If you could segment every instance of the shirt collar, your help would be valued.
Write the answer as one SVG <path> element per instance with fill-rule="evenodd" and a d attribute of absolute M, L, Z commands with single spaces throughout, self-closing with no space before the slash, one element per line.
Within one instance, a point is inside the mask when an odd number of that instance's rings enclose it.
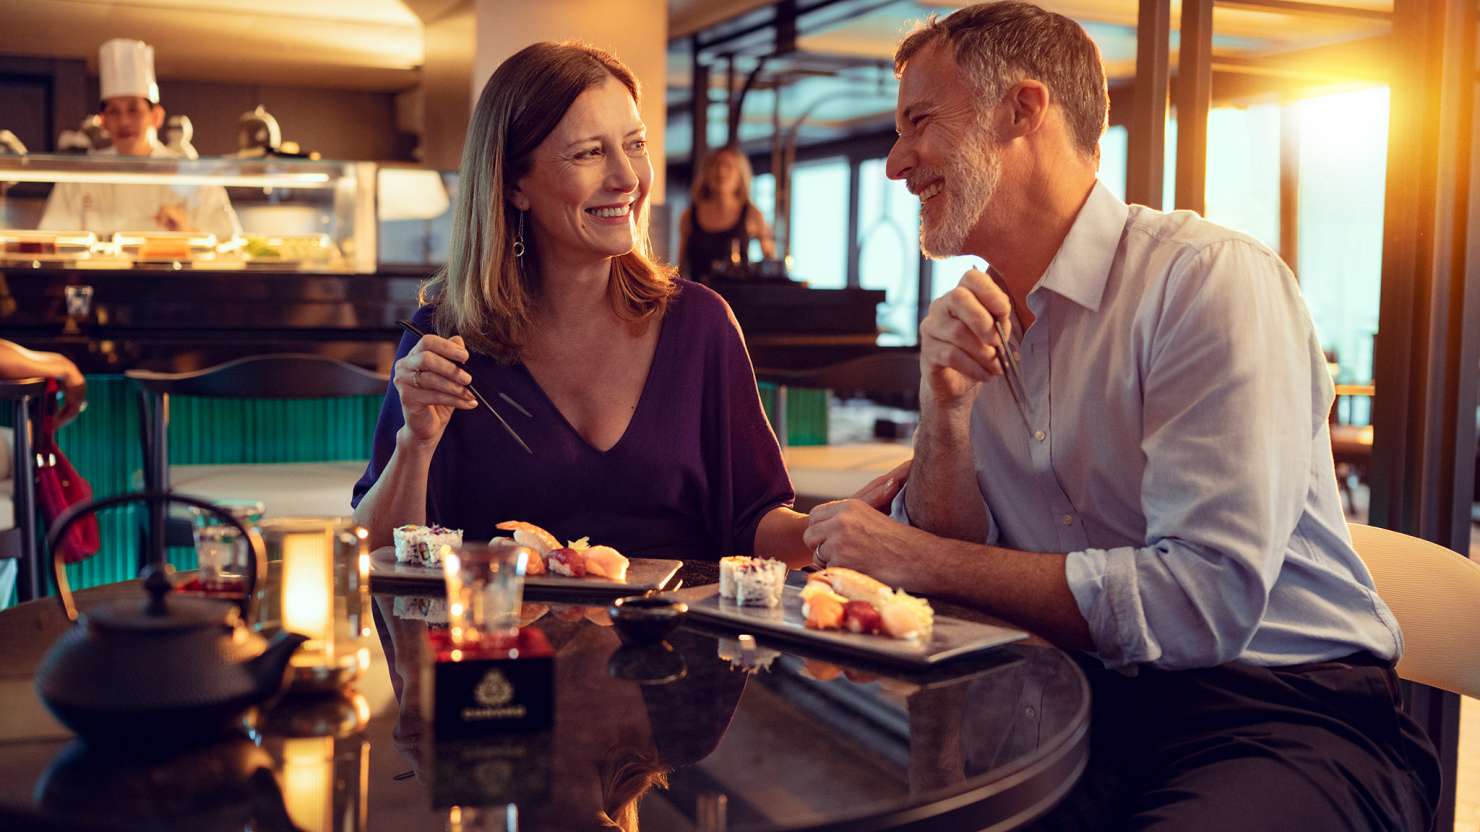
<path fill-rule="evenodd" d="M 1094 312 L 1098 309 L 1129 213 L 1129 207 L 1113 194 L 1098 179 L 1051 263 L 1033 290 L 1048 289 Z"/>

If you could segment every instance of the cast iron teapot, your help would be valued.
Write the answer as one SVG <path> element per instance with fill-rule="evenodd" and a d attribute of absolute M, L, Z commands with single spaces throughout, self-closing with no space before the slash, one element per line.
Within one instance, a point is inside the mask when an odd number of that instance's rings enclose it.
<path fill-rule="evenodd" d="M 274 696 L 282 687 L 289 658 L 306 637 L 281 631 L 269 642 L 249 628 L 256 606 L 255 587 L 266 578 L 266 557 L 261 537 L 227 512 L 206 501 L 171 493 L 135 493 L 79 504 L 62 513 L 47 536 L 60 601 L 69 620 L 79 620 L 58 542 L 73 523 L 86 514 L 126 503 L 144 502 L 151 510 L 154 558 L 141 577 L 146 596 L 100 604 L 86 613 L 44 656 L 35 681 L 39 696 L 54 715 L 88 742 L 113 744 L 158 743 L 181 745 L 212 741 L 238 725 L 246 709 Z M 164 525 L 169 504 L 184 504 L 208 511 L 240 531 L 252 558 L 245 585 L 245 620 L 235 602 L 172 595 L 171 568 L 164 562 Z"/>

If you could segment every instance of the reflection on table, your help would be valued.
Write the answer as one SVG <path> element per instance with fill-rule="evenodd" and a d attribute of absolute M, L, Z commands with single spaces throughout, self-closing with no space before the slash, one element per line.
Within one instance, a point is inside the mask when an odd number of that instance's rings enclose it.
<path fill-rule="evenodd" d="M 38 660 L 65 625 L 53 600 L 35 602 L 0 613 L 0 663 L 7 714 L 0 718 L 0 822 L 131 828 L 177 824 L 216 829 L 590 829 L 604 826 L 653 829 L 816 827 L 869 821 L 925 829 L 972 828 L 1024 821 L 1054 803 L 1077 778 L 1087 759 L 1088 692 L 1083 677 L 1066 654 L 1036 641 L 1015 644 L 973 660 L 908 674 L 763 642 L 743 656 L 734 634 L 686 625 L 668 639 L 683 672 L 665 684 L 614 677 L 613 670 L 640 678 L 646 666 L 621 645 L 602 604 L 527 601 L 524 620 L 542 629 L 555 649 L 556 709 L 553 729 L 476 741 L 435 742 L 422 717 L 422 662 L 427 630 L 439 626 L 441 599 L 379 593 L 374 599 L 377 641 L 370 669 L 346 708 L 286 702 L 261 715 L 255 728 L 203 752 L 138 763 L 90 756 L 47 716 L 29 686 Z M 680 576 L 691 588 L 715 580 L 713 564 L 687 564 Z M 138 589 L 116 584 L 80 594 L 82 606 Z M 660 667 L 653 678 L 674 676 L 672 667 Z"/>

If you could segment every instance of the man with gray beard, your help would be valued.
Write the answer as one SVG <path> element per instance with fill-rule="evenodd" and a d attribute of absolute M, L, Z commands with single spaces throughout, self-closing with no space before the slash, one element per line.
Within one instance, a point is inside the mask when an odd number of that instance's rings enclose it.
<path fill-rule="evenodd" d="M 989 273 L 969 270 L 921 323 L 921 416 L 912 471 L 890 517 L 854 499 L 815 508 L 805 538 L 819 565 L 851 567 L 912 592 L 969 603 L 1045 637 L 1078 656 L 1094 691 L 1090 769 L 1063 804 L 1039 822 L 1049 829 L 1427 829 L 1438 799 L 1439 773 L 1433 747 L 1399 707 L 1394 666 L 1403 646 L 1399 626 L 1352 548 L 1336 487 L 1327 422 L 1334 391 L 1313 326 L 1290 270 L 1263 244 L 1187 212 L 1165 213 L 1123 203 L 1097 181 L 1098 146 L 1107 118 L 1106 84 L 1098 50 L 1077 23 L 1023 2 L 976 5 L 928 23 L 905 39 L 896 53 L 898 138 L 886 168 L 921 199 L 921 247 L 931 257 L 973 254 L 992 264 Z M 1000 349 L 1019 355 L 1026 398 L 1020 411 L 1001 375 Z"/>

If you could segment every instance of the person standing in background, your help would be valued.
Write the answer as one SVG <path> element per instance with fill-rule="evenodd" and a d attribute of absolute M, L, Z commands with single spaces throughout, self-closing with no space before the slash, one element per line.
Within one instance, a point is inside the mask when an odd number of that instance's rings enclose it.
<path fill-rule="evenodd" d="M 775 255 L 773 238 L 765 220 L 750 198 L 752 171 L 748 159 L 737 147 L 727 146 L 711 153 L 701 161 L 695 173 L 691 207 L 684 212 L 680 221 L 681 238 L 679 264 L 684 277 L 701 282 L 714 273 L 727 271 L 731 265 L 741 268 L 748 260 L 749 241 L 753 239 L 759 240 L 764 257 L 771 260 Z"/>
<path fill-rule="evenodd" d="M 58 182 L 51 194 L 39 227 L 44 230 L 111 232 L 161 230 L 210 232 L 223 241 L 241 235 L 241 225 L 222 186 L 132 184 Z M 100 116 L 114 144 L 91 155 L 161 158 L 182 158 L 159 141 L 158 132 L 166 117 L 155 78 L 153 48 L 139 40 L 113 39 L 103 44 L 99 52 Z"/>

